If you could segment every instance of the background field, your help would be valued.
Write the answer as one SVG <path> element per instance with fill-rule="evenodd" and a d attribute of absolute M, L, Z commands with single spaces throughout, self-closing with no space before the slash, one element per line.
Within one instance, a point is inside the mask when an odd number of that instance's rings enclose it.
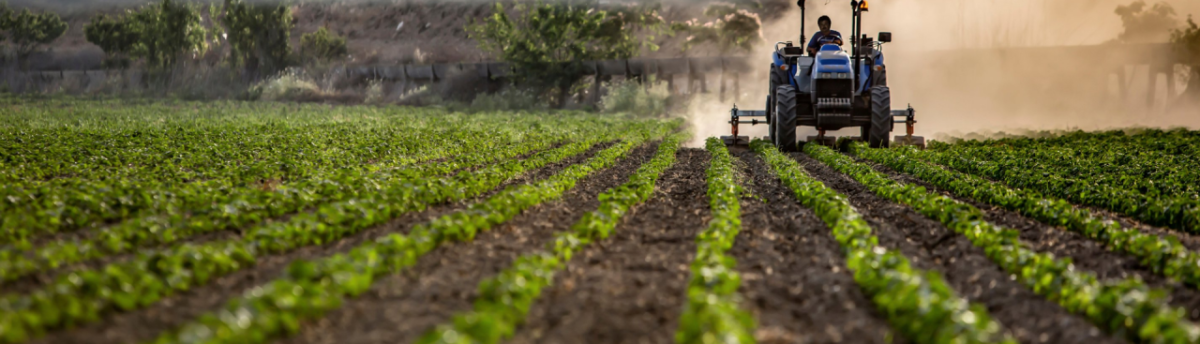
<path fill-rule="evenodd" d="M 579 342 L 703 342 L 708 338 L 770 343 L 997 342 L 1047 343 L 1194 342 L 1200 339 L 1200 239 L 1200 202 L 1194 181 L 1197 131 L 1046 132 L 1026 137 L 939 142 L 927 149 L 873 149 L 845 140 L 838 149 L 804 144 L 801 152 L 785 153 L 763 143 L 730 148 L 711 138 L 703 149 L 681 147 L 691 136 L 682 121 L 557 111 L 458 113 L 436 108 L 362 107 L 245 102 L 102 101 L 65 98 L 38 99 L 0 98 L 0 178 L 4 179 L 0 209 L 0 340 L 12 343 L 185 343 Z"/>

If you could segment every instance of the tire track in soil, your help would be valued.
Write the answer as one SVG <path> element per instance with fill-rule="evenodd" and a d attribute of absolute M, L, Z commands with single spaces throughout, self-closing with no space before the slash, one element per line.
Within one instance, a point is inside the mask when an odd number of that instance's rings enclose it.
<path fill-rule="evenodd" d="M 289 344 L 310 343 L 411 343 L 437 325 L 451 321 L 453 315 L 471 309 L 481 281 L 494 276 L 512 264 L 520 255 L 540 250 L 553 240 L 556 233 L 566 230 L 584 214 L 599 207 L 598 195 L 608 189 L 621 185 L 644 163 L 652 158 L 657 149 L 657 142 L 636 148 L 614 166 L 583 179 L 560 200 L 542 204 L 487 232 L 481 233 L 471 242 L 445 244 L 420 258 L 416 265 L 401 273 L 380 278 L 370 289 L 314 323 L 306 323 L 297 335 L 280 342 Z"/>
<path fill-rule="evenodd" d="M 647 202 L 628 213 L 608 239 L 591 245 L 572 259 L 530 309 L 526 321 L 509 343 L 672 343 L 684 303 L 690 264 L 695 254 L 695 236 L 710 220 L 705 173 L 710 155 L 702 149 L 680 149 L 677 153 L 677 161 L 660 176 L 653 195 Z"/>
<path fill-rule="evenodd" d="M 906 343 L 903 337 L 895 336 L 885 318 L 877 312 L 872 302 L 861 291 L 847 268 L 843 251 L 824 222 L 811 211 L 799 204 L 793 193 L 772 174 L 766 164 L 752 151 L 735 152 L 745 188 L 760 198 L 741 197 L 742 228 L 729 254 L 736 258 L 738 271 L 742 276 L 741 294 L 745 300 L 745 307 L 752 311 L 760 325 L 755 335 L 760 343 Z"/>
<path fill-rule="evenodd" d="M 130 260 L 137 256 L 138 252 L 132 252 L 106 256 L 77 263 L 69 264 L 56 268 L 43 270 L 36 273 L 7 282 L 0 282 L 0 289 L 6 293 L 19 294 L 25 294 L 54 282 L 64 275 L 79 271 L 100 269 L 109 264 L 125 262 Z M 201 244 L 224 240 L 237 240 L 244 232 L 245 228 L 221 230 L 194 235 L 166 245 L 159 244 L 140 248 L 136 251 L 165 249 L 186 243 Z M 308 207 L 298 212 L 294 212 L 271 218 L 250 225 L 250 227 L 269 224 L 275 222 L 285 222 L 294 216 L 303 213 L 311 213 L 321 206 L 336 202 L 322 201 L 316 205 Z M 453 176 L 465 171 L 473 171 L 504 162 L 498 161 L 490 163 L 479 164 L 456 169 L 449 173 L 436 175 L 430 177 L 440 177 Z M 545 149 L 536 150 L 520 155 L 510 160 L 524 160 L 538 153 L 549 151 L 559 148 L 568 143 L 558 142 Z M 64 233 L 72 236 L 69 240 L 82 240 L 91 239 L 96 233 L 96 229 L 90 229 L 84 232 Z M 523 175 L 502 185 L 511 185 L 517 183 L 522 183 L 529 180 Z M 606 148 L 613 142 L 605 142 L 597 145 Z M 489 191 L 488 196 L 504 188 L 500 188 L 494 191 Z M 50 240 L 56 241 L 61 239 Z"/>
<path fill-rule="evenodd" d="M 963 297 L 974 303 L 979 303 L 1021 343 L 1079 343 L 1083 344 L 1126 343 L 1124 339 L 1110 336 L 1082 317 L 1076 316 L 1017 282 L 990 260 L 981 248 L 975 246 L 964 236 L 954 232 L 937 221 L 924 216 L 909 207 L 878 196 L 853 179 L 802 153 L 793 153 L 789 155 L 803 166 L 807 173 L 846 196 L 875 231 L 881 245 L 904 254 L 916 268 L 940 272 L 947 283 Z"/>
<path fill-rule="evenodd" d="M 543 179 L 570 165 L 583 162 L 614 142 L 596 144 L 586 152 L 523 174 L 478 197 L 457 202 L 432 205 L 423 211 L 405 214 L 382 225 L 377 226 L 326 245 L 307 246 L 287 253 L 260 257 L 255 265 L 215 279 L 185 292 L 180 292 L 162 299 L 145 308 L 105 316 L 99 321 L 71 329 L 56 331 L 28 343 L 35 344 L 74 343 L 81 344 L 109 344 L 146 342 L 167 331 L 175 329 L 207 312 L 223 307 L 230 300 L 241 295 L 246 291 L 279 277 L 291 261 L 298 259 L 316 259 L 346 252 L 363 243 L 394 233 L 407 233 L 414 225 L 430 221 L 444 215 L 464 209 L 471 204 L 496 194 L 509 186 Z"/>
<path fill-rule="evenodd" d="M 1200 320 L 1200 291 L 1152 271 L 1139 263 L 1138 259 L 1132 255 L 1111 251 L 1102 243 L 1065 228 L 1049 225 L 1032 218 L 998 207 L 966 198 L 958 197 L 946 190 L 938 188 L 915 177 L 894 171 L 887 167 L 867 161 L 859 160 L 870 165 L 876 170 L 899 182 L 917 185 L 964 203 L 970 204 L 983 211 L 986 220 L 1001 226 L 1014 229 L 1020 232 L 1020 240 L 1037 252 L 1051 253 L 1058 257 L 1070 258 L 1076 268 L 1094 273 L 1101 281 L 1139 277 L 1150 286 L 1164 289 L 1170 292 L 1170 305 L 1186 309 L 1189 317 L 1192 321 Z"/>

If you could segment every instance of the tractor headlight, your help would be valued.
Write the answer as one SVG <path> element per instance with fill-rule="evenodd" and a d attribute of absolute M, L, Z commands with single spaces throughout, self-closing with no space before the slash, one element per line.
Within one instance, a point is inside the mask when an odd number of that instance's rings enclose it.
<path fill-rule="evenodd" d="M 825 72 L 827 73 L 822 73 L 820 74 L 820 78 L 825 79 L 829 79 L 833 77 L 833 73 L 831 73 Z"/>
<path fill-rule="evenodd" d="M 837 73 L 836 78 L 841 79 L 849 79 L 849 74 L 847 73 Z"/>

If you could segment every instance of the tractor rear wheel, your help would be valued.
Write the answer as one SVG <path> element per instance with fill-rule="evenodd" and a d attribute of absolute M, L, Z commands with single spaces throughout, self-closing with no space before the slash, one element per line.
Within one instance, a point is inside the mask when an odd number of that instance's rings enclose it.
<path fill-rule="evenodd" d="M 767 98 L 766 110 L 769 136 L 770 141 L 774 144 L 775 142 L 775 129 L 776 125 L 774 121 L 773 109 L 774 105 L 773 103 L 774 97 L 769 95 Z M 774 89 L 774 83 L 771 84 L 772 88 L 770 89 Z"/>
<path fill-rule="evenodd" d="M 890 135 L 894 121 L 891 115 L 890 100 L 890 89 L 886 86 L 877 86 L 871 88 L 871 123 L 869 133 L 867 140 L 870 148 L 888 148 L 890 145 Z"/>
<path fill-rule="evenodd" d="M 797 97 L 797 92 L 795 87 L 789 84 L 785 84 L 777 87 L 775 91 L 775 99 L 776 101 L 774 118 L 775 120 L 774 133 L 776 146 L 782 151 L 787 152 L 796 151 L 797 147 L 796 135 Z"/>

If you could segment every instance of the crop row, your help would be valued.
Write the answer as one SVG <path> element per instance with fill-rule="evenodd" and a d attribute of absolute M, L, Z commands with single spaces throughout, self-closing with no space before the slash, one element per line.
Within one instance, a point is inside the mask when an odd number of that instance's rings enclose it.
<path fill-rule="evenodd" d="M 69 118 L 57 118 L 48 114 L 50 125 L 24 125 L 14 118 L 33 110 L 54 110 L 48 106 L 32 107 L 6 117 L 6 126 L 0 129 L 0 159 L 4 164 L 0 171 L 0 182 L 5 184 L 36 185 L 46 180 L 69 179 L 131 179 L 143 182 L 170 180 L 204 180 L 233 177 L 282 178 L 307 172 L 302 166 L 288 170 L 274 163 L 285 161 L 353 164 L 378 159 L 383 155 L 403 153 L 422 141 L 412 139 L 431 134 L 435 136 L 457 129 L 437 125 L 431 119 L 485 124 L 493 128 L 509 116 L 497 115 L 495 120 L 447 114 L 433 117 L 435 111 L 413 108 L 388 108 L 382 111 L 368 111 L 364 108 L 350 108 L 336 112 L 308 107 L 278 111 L 263 111 L 257 107 L 228 107 L 192 103 L 196 111 L 207 112 L 203 117 L 186 120 L 187 112 L 155 105 L 123 105 L 114 110 L 94 102 L 83 102 L 72 106 L 84 114 Z M 143 118 L 144 122 L 125 123 L 104 117 L 106 111 L 125 117 Z M 460 125 L 460 129 L 473 131 L 482 128 Z M 266 174 L 254 175 L 246 172 L 260 172 Z M 315 117 L 311 112 L 325 112 Z M 95 125 L 84 124 L 99 119 Z"/>
<path fill-rule="evenodd" d="M 790 189 L 804 206 L 813 209 L 832 231 L 835 238 L 846 253 L 848 267 L 854 274 L 855 281 L 896 330 L 916 343 L 1016 343 L 1004 334 L 1001 325 L 994 321 L 982 306 L 973 305 L 955 293 L 938 273 L 915 269 L 905 256 L 882 247 L 870 227 L 844 196 L 808 175 L 796 162 L 763 141 L 754 141 L 752 147 L 770 165 L 775 175 Z"/>
<path fill-rule="evenodd" d="M 880 196 L 911 207 L 927 217 L 940 221 L 949 228 L 966 237 L 975 245 L 982 248 L 991 260 L 1027 287 L 1072 312 L 1088 318 L 1095 325 L 1117 336 L 1144 343 L 1188 343 L 1200 340 L 1200 328 L 1186 320 L 1185 310 L 1171 307 L 1167 304 L 1165 291 L 1148 287 L 1137 278 L 1101 283 L 1094 274 L 1077 270 L 1068 259 L 1058 259 L 1050 254 L 1034 252 L 1019 240 L 1019 234 L 1016 230 L 999 227 L 984 220 L 983 212 L 972 206 L 913 185 L 906 185 L 892 180 L 863 163 L 859 163 L 826 147 L 805 144 L 804 151 L 829 166 L 850 176 Z"/>
<path fill-rule="evenodd" d="M 691 273 L 687 289 L 686 301 L 675 337 L 677 343 L 754 343 L 755 319 L 747 312 L 739 308 L 741 299 L 738 289 L 741 283 L 741 276 L 737 273 L 735 259 L 725 254 L 733 245 L 741 227 L 739 196 L 743 190 L 739 185 L 733 165 L 733 159 L 722 141 L 716 138 L 707 138 L 706 148 L 710 154 L 710 165 L 706 172 L 707 193 L 712 215 L 709 226 L 698 234 L 696 239 L 697 253 L 690 267 Z"/>
<path fill-rule="evenodd" d="M 466 171 L 450 177 L 404 181 L 377 186 L 375 190 L 365 190 L 355 199 L 323 205 L 314 211 L 293 216 L 285 222 L 275 222 L 250 230 L 239 239 L 207 243 L 202 245 L 186 244 L 163 250 L 140 253 L 133 261 L 111 264 L 103 268 L 71 273 L 60 278 L 51 285 L 27 295 L 6 297 L 0 300 L 0 338 L 17 341 L 48 329 L 94 320 L 106 313 L 143 307 L 169 294 L 205 283 L 212 278 L 251 266 L 259 256 L 334 241 L 386 221 L 400 214 L 424 209 L 430 204 L 475 196 L 494 188 L 504 181 L 532 169 L 582 153 L 606 137 L 596 137 L 590 140 L 569 144 L 552 150 L 539 153 L 528 159 L 509 161 L 475 171 Z M 632 130 L 637 133 L 662 130 L 663 125 L 644 121 Z"/>
<path fill-rule="evenodd" d="M 1022 135 L 990 139 L 982 139 L 954 140 L 949 144 L 942 142 L 931 142 L 929 149 L 939 150 L 953 146 L 972 146 L 976 147 L 999 146 L 1010 146 L 1019 148 L 1033 146 L 1046 146 L 1053 147 L 1074 146 L 1080 143 L 1088 143 L 1101 150 L 1107 147 L 1115 147 L 1137 146 L 1146 149 L 1180 155 L 1195 151 L 1194 147 L 1200 143 L 1200 131 L 1191 131 L 1184 129 L 1161 130 L 1157 129 L 1136 129 L 1132 130 L 1118 130 L 1087 132 L 1078 130 L 1066 132 L 1045 132 L 1031 133 Z"/>
<path fill-rule="evenodd" d="M 686 133 L 669 136 L 661 143 L 655 156 L 636 171 L 625 184 L 608 190 L 599 196 L 601 203 L 597 210 L 585 214 L 567 231 L 556 234 L 555 240 L 549 244 L 545 251 L 522 255 L 512 265 L 495 276 L 480 283 L 473 310 L 455 315 L 451 323 L 440 325 L 427 333 L 417 342 L 422 344 L 481 343 L 494 344 L 513 335 L 544 288 L 551 284 L 556 273 L 563 269 L 572 256 L 581 251 L 592 243 L 603 240 L 611 235 L 622 218 L 634 207 L 646 201 L 652 195 L 659 175 L 674 163 L 677 150 L 681 142 L 687 139 Z"/>
<path fill-rule="evenodd" d="M 270 184 L 249 184 L 228 180 L 212 180 L 184 183 L 158 183 L 118 178 L 105 180 L 65 180 L 59 185 L 25 189 L 19 186 L 6 186 L 2 198 L 9 200 L 0 204 L 8 207 L 0 217 L 0 243 L 14 243 L 20 246 L 30 236 L 45 234 L 134 217 L 192 214 L 195 209 L 211 208 L 213 204 L 223 204 L 235 202 L 250 193 L 262 197 L 277 187 Z M 517 142 L 561 134 L 562 129 L 573 130 L 586 121 L 575 121 L 548 127 L 545 133 L 538 132 L 526 133 L 509 129 L 469 130 L 453 133 L 414 134 L 400 140 L 407 145 L 404 151 L 381 146 L 388 153 L 382 153 L 375 158 L 387 161 L 395 160 L 410 150 L 422 152 L 434 159 L 493 148 L 497 142 Z M 301 182 L 319 183 L 323 179 L 337 178 L 341 174 L 357 175 L 378 170 L 383 166 L 394 168 L 404 165 L 355 165 L 347 168 L 346 162 L 328 161 L 302 161 L 284 157 L 263 162 L 282 165 L 286 168 L 304 170 L 303 176 L 278 181 L 283 185 Z M 508 125 L 518 126 L 536 123 L 537 119 L 530 116 Z M 302 150 L 308 145 L 296 145 Z M 488 126 L 501 126 L 494 122 Z M 465 145 L 454 142 L 471 142 Z M 480 141 L 479 136 L 489 138 Z"/>
<path fill-rule="evenodd" d="M 1138 219 L 1147 223 L 1192 232 L 1200 231 L 1200 200 L 1190 197 L 1156 197 L 1135 189 L 1114 185 L 1106 181 L 1115 177 L 1077 177 L 1064 171 L 1031 167 L 1021 161 L 1027 158 L 1009 155 L 991 161 L 977 158 L 988 154 L 977 150 L 950 150 L 941 152 L 930 151 L 913 153 L 916 157 L 960 171 L 1003 182 L 1010 186 L 1035 190 L 1044 194 L 1069 200 L 1081 204 L 1105 208 Z M 1119 177 L 1132 183 L 1150 183 L 1163 184 L 1161 180 L 1136 176 Z M 1194 180 L 1178 182 L 1194 184 Z"/>
<path fill-rule="evenodd" d="M 1020 146 L 999 145 L 995 146 L 944 146 L 937 151 L 952 154 L 968 154 L 974 159 L 997 162 L 1016 168 L 1034 168 L 1059 176 L 1080 180 L 1086 180 L 1109 186 L 1133 190 L 1151 197 L 1200 199 L 1200 187 L 1193 182 L 1200 177 L 1200 163 L 1195 155 L 1188 152 L 1174 152 L 1149 149 L 1150 144 L 1142 145 L 1121 144 L 1102 141 L 1096 142 L 1080 141 L 1069 144 L 1031 144 Z"/>
<path fill-rule="evenodd" d="M 1061 226 L 1103 243 L 1111 250 L 1133 255 L 1153 271 L 1194 286 L 1200 286 L 1200 254 L 1189 250 L 1174 236 L 1160 236 L 1143 233 L 1135 229 L 1124 228 L 1118 223 L 1098 217 L 1086 209 L 1080 208 L 1060 199 L 1048 198 L 1035 191 L 1027 189 L 1011 189 L 1001 184 L 978 177 L 945 169 L 927 162 L 912 158 L 913 150 L 877 150 L 867 149 L 861 145 L 856 145 L 854 151 L 856 155 L 917 177 L 938 187 L 948 190 L 961 197 L 966 197 L 1014 211 L 1054 226 Z"/>
<path fill-rule="evenodd" d="M 283 277 L 251 290 L 229 303 L 221 310 L 203 316 L 178 330 L 160 336 L 155 343 L 236 343 L 240 344 L 259 343 L 298 331 L 301 320 L 318 318 L 328 311 L 338 308 L 344 298 L 353 297 L 367 290 L 376 277 L 395 272 L 413 264 L 418 258 L 446 242 L 472 240 L 477 233 L 509 220 L 524 210 L 543 202 L 558 198 L 590 173 L 610 166 L 632 149 L 653 137 L 664 134 L 664 130 L 629 132 L 631 137 L 598 153 L 584 163 L 570 166 L 542 181 L 510 188 L 465 210 L 443 216 L 428 223 L 416 226 L 408 235 L 394 234 L 354 248 L 349 253 L 336 255 L 312 262 L 300 261 L 292 263 Z"/>
<path fill-rule="evenodd" d="M 9 250 L 0 251 L 0 281 L 10 280 L 43 270 L 120 253 L 128 252 L 144 247 L 171 244 L 201 234 L 244 227 L 284 214 L 297 212 L 323 203 L 336 202 L 358 197 L 361 192 L 373 190 L 379 185 L 396 183 L 400 181 L 444 175 L 464 167 L 514 158 L 532 151 L 546 149 L 555 143 L 551 138 L 531 138 L 514 146 L 486 145 L 481 150 L 458 155 L 453 160 L 367 174 L 351 171 L 337 174 L 328 179 L 300 181 L 274 190 L 255 190 L 229 196 L 208 206 L 190 210 L 186 216 L 177 212 L 170 212 L 166 215 L 153 215 L 120 223 L 97 231 L 87 239 L 68 241 L 54 241 L 28 252 Z"/>

